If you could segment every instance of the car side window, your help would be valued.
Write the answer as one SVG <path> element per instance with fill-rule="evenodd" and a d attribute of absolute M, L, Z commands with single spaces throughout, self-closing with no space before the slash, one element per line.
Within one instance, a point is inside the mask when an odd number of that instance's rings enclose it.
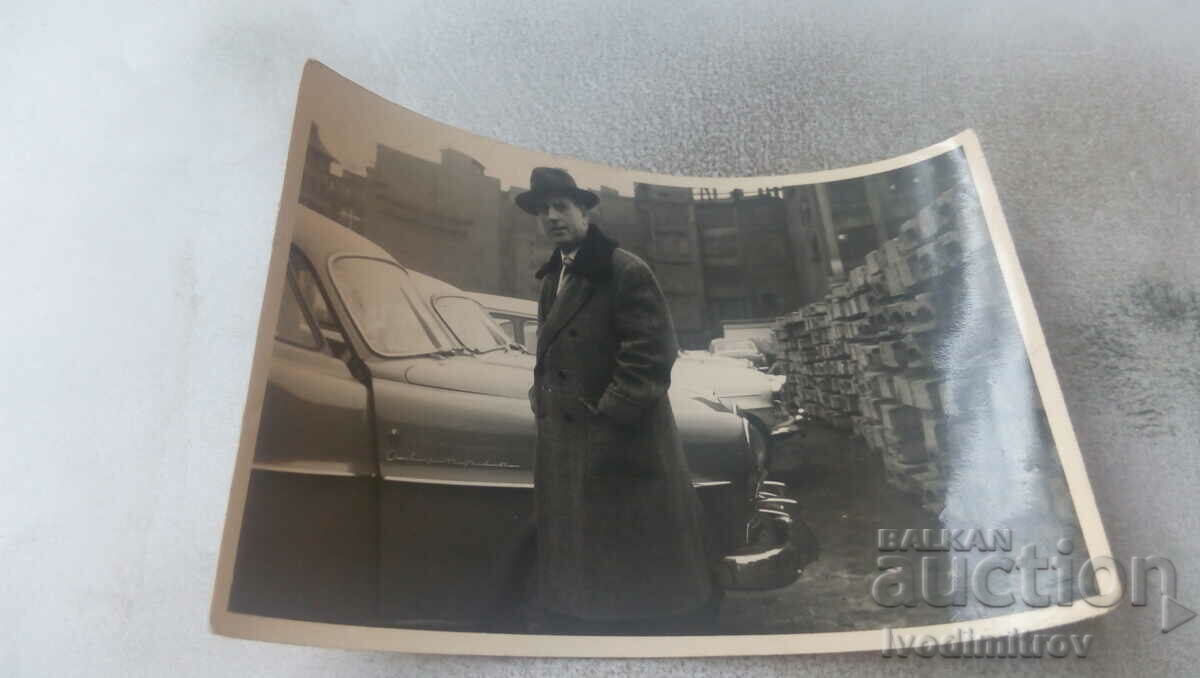
<path fill-rule="evenodd" d="M 276 338 L 287 343 L 311 350 L 317 350 L 321 347 L 316 328 L 300 303 L 297 294 L 294 281 L 291 275 L 287 275 L 285 283 L 283 297 L 275 333 Z"/>
<path fill-rule="evenodd" d="M 515 341 L 516 337 L 513 320 L 508 318 L 496 317 L 494 316 L 493 318 L 502 331 L 503 331 L 510 341 Z"/>
<path fill-rule="evenodd" d="M 321 288 L 311 264 L 300 253 L 292 252 L 292 263 L 299 294 L 313 315 L 320 333 L 329 344 L 335 356 L 345 358 L 349 350 L 348 342 L 339 323 L 331 310 L 328 300 Z"/>

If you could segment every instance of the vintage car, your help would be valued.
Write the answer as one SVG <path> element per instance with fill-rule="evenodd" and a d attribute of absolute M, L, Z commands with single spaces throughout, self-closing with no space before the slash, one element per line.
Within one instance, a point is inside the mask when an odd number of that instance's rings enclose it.
<path fill-rule="evenodd" d="M 747 359 L 730 357 L 715 355 L 706 350 L 681 350 L 680 357 L 688 360 L 694 363 L 699 363 L 729 367 L 754 368 L 753 363 Z"/>
<path fill-rule="evenodd" d="M 767 368 L 768 360 L 757 344 L 751 339 L 716 338 L 711 341 L 709 347 L 709 352 L 716 356 L 748 360 L 756 367 Z"/>
<path fill-rule="evenodd" d="M 537 331 L 540 325 L 537 315 L 537 301 L 470 291 L 469 296 L 480 304 L 510 340 L 523 346 L 530 352 L 536 351 Z"/>
<path fill-rule="evenodd" d="M 290 619 L 425 628 L 503 628 L 523 584 L 533 540 L 531 516 L 535 427 L 526 394 L 532 382 L 533 356 L 507 339 L 475 301 L 450 285 L 402 267 L 390 254 L 356 233 L 306 208 L 301 208 L 293 238 L 245 505 L 230 600 L 231 611 Z M 714 549 L 713 568 L 719 582 L 729 589 L 763 589 L 789 585 L 814 553 L 793 546 L 792 504 L 782 484 L 766 480 L 767 439 L 758 428 L 719 403 L 679 386 L 669 392 Z"/>
<path fill-rule="evenodd" d="M 767 374 L 753 367 L 749 360 L 712 354 L 707 351 L 682 350 L 672 370 L 672 385 L 718 401 L 727 408 L 749 418 L 765 434 L 779 440 L 800 430 L 794 418 L 788 415 L 777 399 L 786 377 Z M 468 295 L 480 304 L 495 321 L 507 340 L 531 351 L 536 349 L 536 331 L 538 326 L 537 303 L 531 300 L 474 292 Z"/>

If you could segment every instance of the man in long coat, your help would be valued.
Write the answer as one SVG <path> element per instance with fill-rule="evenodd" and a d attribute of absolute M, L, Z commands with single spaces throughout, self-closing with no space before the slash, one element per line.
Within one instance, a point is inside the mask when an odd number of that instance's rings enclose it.
<path fill-rule="evenodd" d="M 538 551 L 537 597 L 544 610 L 582 620 L 609 621 L 671 617 L 701 610 L 714 599 L 697 497 L 690 478 L 668 395 L 671 370 L 679 349 L 664 296 L 649 266 L 588 223 L 587 212 L 599 202 L 595 193 L 577 188 L 572 177 L 561 169 L 536 168 L 531 175 L 531 189 L 515 199 L 520 208 L 539 217 L 543 232 L 557 245 L 554 254 L 536 274 L 542 282 L 535 381 L 529 397 L 536 418 L 535 499 Z"/>

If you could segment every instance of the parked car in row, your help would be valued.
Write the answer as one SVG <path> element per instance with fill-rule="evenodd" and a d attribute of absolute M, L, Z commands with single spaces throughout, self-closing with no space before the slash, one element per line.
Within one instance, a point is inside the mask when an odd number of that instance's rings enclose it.
<path fill-rule="evenodd" d="M 769 375 L 758 369 L 748 359 L 714 354 L 706 351 L 682 350 L 672 370 L 672 384 L 718 401 L 726 407 L 748 417 L 767 435 L 773 434 L 780 438 L 797 431 L 796 426 L 780 426 L 794 422 L 777 400 L 785 380 L 782 375 Z M 538 321 L 536 301 L 490 294 L 473 292 L 469 295 L 482 306 L 496 322 L 508 341 L 518 344 L 531 352 L 536 350 Z"/>
<path fill-rule="evenodd" d="M 476 292 L 469 292 L 470 297 L 478 302 L 492 318 L 510 341 L 520 344 L 531 353 L 536 353 L 537 333 L 540 324 L 537 313 L 537 302 L 533 300 Z"/>
<path fill-rule="evenodd" d="M 717 338 L 710 341 L 708 352 L 716 356 L 738 359 L 747 360 L 756 368 L 764 368 L 768 366 L 768 359 L 752 339 L 739 339 Z"/>
<path fill-rule="evenodd" d="M 511 580 L 530 544 L 535 426 L 526 395 L 532 381 L 533 356 L 503 332 L 472 297 L 446 283 L 405 268 L 376 244 L 307 208 L 300 208 L 291 248 L 244 511 L 230 600 L 231 611 L 312 621 L 436 628 L 476 628 L 505 605 L 518 584 Z M 789 585 L 812 554 L 795 548 L 790 503 L 781 484 L 765 480 L 769 441 L 760 428 L 716 400 L 679 383 L 669 394 L 712 541 L 721 554 L 712 565 L 724 587 L 759 589 Z"/>

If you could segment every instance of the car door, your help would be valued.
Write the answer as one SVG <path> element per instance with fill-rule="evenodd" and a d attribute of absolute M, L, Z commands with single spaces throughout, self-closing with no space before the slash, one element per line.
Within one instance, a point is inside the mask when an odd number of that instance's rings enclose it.
<path fill-rule="evenodd" d="M 530 572 L 519 560 L 527 555 L 531 537 L 533 422 L 527 398 L 532 366 L 488 362 L 461 343 L 454 329 L 444 323 L 415 279 L 421 276 L 383 258 L 346 253 L 331 256 L 327 269 L 335 296 L 370 376 L 379 466 L 380 554 L 378 611 L 381 624 L 430 628 L 475 628 L 506 610 L 517 585 L 508 582 Z M 477 303 L 457 293 L 446 300 L 466 303 L 483 316 Z"/>
<path fill-rule="evenodd" d="M 308 263 L 297 253 L 292 255 L 286 276 L 245 508 L 230 609 L 263 615 L 344 623 L 364 623 L 375 615 L 377 555 L 377 472 L 372 439 L 367 386 L 351 372 L 344 334 L 328 310 L 328 302 Z"/>

